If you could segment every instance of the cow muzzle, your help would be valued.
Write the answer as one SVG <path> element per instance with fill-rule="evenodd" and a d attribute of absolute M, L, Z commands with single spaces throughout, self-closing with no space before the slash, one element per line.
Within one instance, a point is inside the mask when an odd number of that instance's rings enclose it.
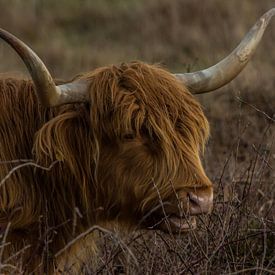
<path fill-rule="evenodd" d="M 165 215 L 157 225 L 156 227 L 165 232 L 169 232 L 174 234 L 177 233 L 189 231 L 196 228 L 196 216 L 202 214 L 208 214 L 212 211 L 213 205 L 213 187 L 206 187 L 204 188 L 195 188 L 189 189 L 180 197 L 185 197 L 178 201 L 177 209 L 173 206 L 169 205 L 165 210 L 164 208 Z M 179 204 L 182 199 L 183 204 L 181 207 Z"/>

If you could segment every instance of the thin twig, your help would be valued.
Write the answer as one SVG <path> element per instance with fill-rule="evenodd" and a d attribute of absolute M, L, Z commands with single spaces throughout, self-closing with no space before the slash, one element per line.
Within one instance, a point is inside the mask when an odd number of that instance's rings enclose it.
<path fill-rule="evenodd" d="M 2 245 L 0 249 L 0 272 L 2 268 L 2 259 L 5 246 L 4 245 L 6 241 L 7 237 L 10 227 L 11 223 L 9 222 L 7 225 L 2 241 L 1 245 L 2 243 Z"/>
<path fill-rule="evenodd" d="M 248 106 L 252 108 L 258 112 L 262 114 L 269 120 L 273 122 L 275 122 L 275 119 L 271 117 L 266 113 L 263 111 L 259 109 L 255 106 L 249 103 L 237 96 L 234 97 L 240 102 L 247 105 Z"/>
<path fill-rule="evenodd" d="M 243 274 L 248 274 L 248 272 L 256 271 L 260 271 L 265 272 L 268 274 L 275 274 L 275 271 L 273 270 L 263 268 L 259 267 L 252 267 L 254 268 L 249 268 L 240 270 L 235 272 L 225 273 L 222 275 L 228 275 Z"/>
<path fill-rule="evenodd" d="M 2 179 L 0 183 L 0 187 L 2 187 L 7 180 L 14 172 L 24 167 L 28 166 L 32 166 L 43 170 L 50 171 L 55 164 L 59 162 L 58 159 L 50 164 L 50 166 L 46 167 L 36 164 L 38 163 L 31 162 L 27 162 L 14 167 L 14 168 L 11 169 L 6 176 Z"/>

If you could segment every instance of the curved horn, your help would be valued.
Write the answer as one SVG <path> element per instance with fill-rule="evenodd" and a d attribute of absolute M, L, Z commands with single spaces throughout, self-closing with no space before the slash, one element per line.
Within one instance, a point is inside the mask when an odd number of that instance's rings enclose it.
<path fill-rule="evenodd" d="M 235 78 L 247 64 L 251 58 L 257 47 L 270 20 L 275 14 L 275 7 L 264 14 L 255 24 L 249 31 L 242 40 L 235 50 L 228 56 L 215 65 L 209 68 L 199 71 L 190 73 L 178 74 L 174 75 L 185 85 L 189 88 L 192 93 L 196 94 L 209 92 L 217 89 L 223 86 Z"/>
<path fill-rule="evenodd" d="M 84 80 L 80 80 L 66 84 L 57 86 L 55 85 L 54 81 L 46 67 L 39 57 L 24 43 L 16 37 L 8 32 L 0 28 L 0 37 L 10 45 L 18 54 L 21 58 L 25 64 L 32 78 L 36 88 L 39 100 L 45 106 L 56 106 L 68 103 L 88 101 L 87 88 L 87 84 Z"/>

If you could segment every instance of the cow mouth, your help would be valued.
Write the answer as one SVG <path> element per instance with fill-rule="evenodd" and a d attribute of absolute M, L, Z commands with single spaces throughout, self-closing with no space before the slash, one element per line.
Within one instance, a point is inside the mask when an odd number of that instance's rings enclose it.
<path fill-rule="evenodd" d="M 186 217 L 179 217 L 177 216 L 173 215 L 168 217 L 163 218 L 152 227 L 152 228 L 161 230 L 162 231 L 168 233 L 176 234 L 180 233 L 187 232 L 196 228 L 196 219 L 194 216 Z"/>

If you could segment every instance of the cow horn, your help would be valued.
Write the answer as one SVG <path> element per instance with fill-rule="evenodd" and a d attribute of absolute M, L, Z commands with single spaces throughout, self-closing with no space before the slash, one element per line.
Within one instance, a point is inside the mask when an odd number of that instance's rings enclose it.
<path fill-rule="evenodd" d="M 189 88 L 192 93 L 197 94 L 209 92 L 217 89 L 223 86 L 235 78 L 247 64 L 251 58 L 257 47 L 270 20 L 275 14 L 275 7 L 264 14 L 255 24 L 249 31 L 237 47 L 232 53 L 215 65 L 206 69 L 200 71 L 175 75 L 183 84 Z"/>
<path fill-rule="evenodd" d="M 67 84 L 56 86 L 53 79 L 50 74 L 48 70 L 44 64 L 41 60 L 28 46 L 15 36 L 4 30 L 0 28 L 0 37 L 8 43 L 18 54 L 21 58 L 25 64 L 32 78 L 35 85 L 40 102 L 45 106 L 56 106 L 68 103 L 81 102 L 88 101 L 87 87 L 87 83 L 83 80 L 75 81 Z"/>

